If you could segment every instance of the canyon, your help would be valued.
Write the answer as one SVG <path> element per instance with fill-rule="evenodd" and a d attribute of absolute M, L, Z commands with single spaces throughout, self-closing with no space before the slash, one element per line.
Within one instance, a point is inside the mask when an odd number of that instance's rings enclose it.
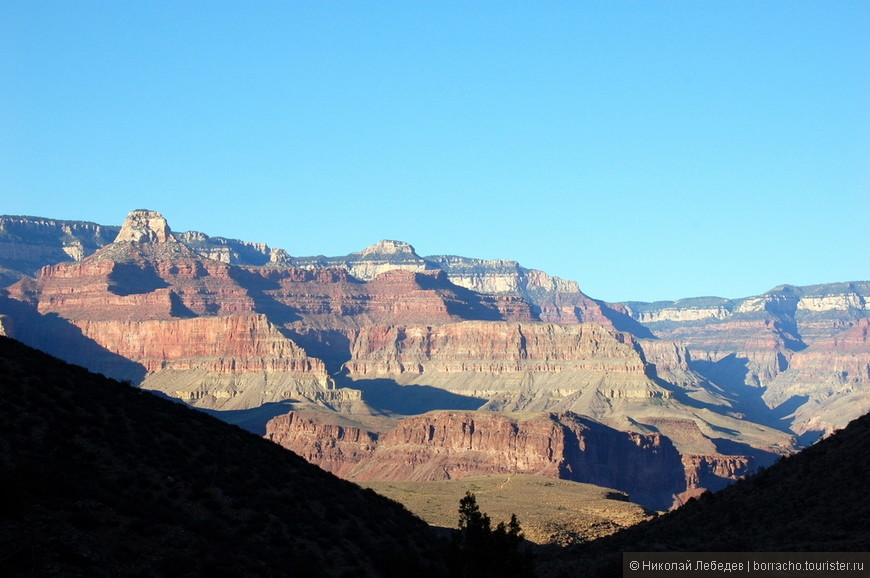
<path fill-rule="evenodd" d="M 732 480 L 749 472 L 750 460 L 744 457 L 707 455 L 703 456 L 681 455 L 672 440 L 658 432 L 645 434 L 618 430 L 570 412 L 513 414 L 509 413 L 437 411 L 403 419 L 395 428 L 381 434 L 355 426 L 338 423 L 321 412 L 302 411 L 274 418 L 268 423 L 266 437 L 340 477 L 355 481 L 441 481 L 488 474 L 525 474 L 592 484 L 624 491 L 634 501 L 653 509 L 664 510 L 672 506 L 674 497 L 703 483 L 709 488 L 719 489 Z"/>
<path fill-rule="evenodd" d="M 741 299 L 698 298 L 658 303 L 609 303 L 586 296 L 576 283 L 523 267 L 514 261 L 418 255 L 409 243 L 385 240 L 346 257 L 296 257 L 267 245 L 173 230 L 159 212 L 138 209 L 119 227 L 32 217 L 0 216 L 0 332 L 72 362 L 232 420 L 259 412 L 253 429 L 341 477 L 360 480 L 443 479 L 494 473 L 526 473 L 609 486 L 654 509 L 664 509 L 706 489 L 718 489 L 870 411 L 870 347 L 868 341 L 870 281 L 802 287 L 780 286 L 763 295 Z"/>

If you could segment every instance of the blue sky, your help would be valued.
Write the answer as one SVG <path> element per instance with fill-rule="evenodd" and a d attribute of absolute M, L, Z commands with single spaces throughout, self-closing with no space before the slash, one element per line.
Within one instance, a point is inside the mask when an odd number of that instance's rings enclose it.
<path fill-rule="evenodd" d="M 738 297 L 761 293 L 781 283 L 804 284 L 870 279 L 870 2 L 858 1 L 372 2 L 84 2 L 0 1 L 0 212 L 118 224 L 135 207 L 162 211 L 173 228 L 262 242 L 297 255 L 344 255 L 385 238 L 411 242 L 420 253 L 510 259 L 578 282 L 587 295 L 606 300 L 655 300 L 707 295 Z"/>

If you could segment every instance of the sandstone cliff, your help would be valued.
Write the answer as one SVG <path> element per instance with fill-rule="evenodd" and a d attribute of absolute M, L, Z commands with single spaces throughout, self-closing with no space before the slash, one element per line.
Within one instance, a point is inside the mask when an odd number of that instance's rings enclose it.
<path fill-rule="evenodd" d="M 481 294 L 511 296 L 520 299 L 529 306 L 535 319 L 548 322 L 569 323 L 592 321 L 608 325 L 612 323 L 609 315 L 603 310 L 606 306 L 590 298 L 581 292 L 576 282 L 549 275 L 542 271 L 525 268 L 515 261 L 499 259 L 489 260 L 440 255 L 420 257 L 410 244 L 399 241 L 385 240 L 356 253 L 343 257 L 296 257 L 291 260 L 294 265 L 308 268 L 339 267 L 347 269 L 352 275 L 362 280 L 369 281 L 386 272 L 398 270 L 416 272 L 443 271 L 451 283 Z"/>
<path fill-rule="evenodd" d="M 870 318 L 859 321 L 852 327 L 832 337 L 818 340 L 811 346 L 793 356 L 790 370 L 772 381 L 764 394 L 764 399 L 770 406 L 787 408 L 792 414 L 791 427 L 796 433 L 817 432 L 828 435 L 850 421 L 864 414 L 870 406 Z"/>
<path fill-rule="evenodd" d="M 516 417 L 486 412 L 450 412 L 440 411 L 404 419 L 393 429 L 376 437 L 370 432 L 319 423 L 320 414 L 293 414 L 273 419 L 267 426 L 267 437 L 311 461 L 351 480 L 444 480 L 491 473 L 527 473 L 600 485 L 626 491 L 636 501 L 652 508 L 665 509 L 671 505 L 674 494 L 684 490 L 686 479 L 679 454 L 667 438 L 658 434 L 644 434 L 618 431 L 571 413 L 552 413 Z"/>
<path fill-rule="evenodd" d="M 42 267 L 68 261 L 80 261 L 100 248 L 112 242 L 117 235 L 120 228 L 116 226 L 104 226 L 89 222 L 67 221 L 33 217 L 0 215 L 0 286 L 6 286 L 25 276 L 35 276 Z"/>
<path fill-rule="evenodd" d="M 359 392 L 334 390 L 322 361 L 310 357 L 263 314 L 255 313 L 256 303 L 247 290 L 233 279 L 233 270 L 225 263 L 203 259 L 177 240 L 160 213 L 142 210 L 132 212 L 119 232 L 117 240 L 79 262 L 46 266 L 36 280 L 24 279 L 9 289 L 9 296 L 20 302 L 4 301 L 6 310 L 23 321 L 15 336 L 50 350 L 57 349 L 68 359 L 117 377 L 131 379 L 138 375 L 132 367 L 115 361 L 122 358 L 143 372 L 136 381 L 144 387 L 159 390 L 197 406 L 224 409 L 256 407 L 268 402 L 295 398 L 326 403 L 359 397 Z M 61 334 L 51 316 L 63 321 Z M 51 342 L 67 340 L 63 348 Z M 27 304 L 33 305 L 34 312 L 27 312 Z"/>
<path fill-rule="evenodd" d="M 28 336 L 57 353 L 71 352 L 79 363 L 173 393 L 200 405 L 244 407 L 290 394 L 325 404 L 342 391 L 358 400 L 360 388 L 368 399 L 407 398 L 438 392 L 425 409 L 444 407 L 481 408 L 493 411 L 576 411 L 621 428 L 658 418 L 690 419 L 710 441 L 725 431 L 732 442 L 775 453 L 789 447 L 788 434 L 744 421 L 747 416 L 779 428 L 778 415 L 759 400 L 763 389 L 788 372 L 802 352 L 867 318 L 867 282 L 810 288 L 780 287 L 760 297 L 739 300 L 699 299 L 663 304 L 605 304 L 585 296 L 576 284 L 503 260 L 485 260 L 451 256 L 420 257 L 408 243 L 384 241 L 346 257 L 295 258 L 267 245 L 172 231 L 159 212 L 134 211 L 111 243 L 88 225 L 5 217 L 8 231 L 0 239 L 52 247 L 71 262 L 48 262 L 37 278 L 23 279 L 10 288 L 2 309 L 4 330 Z M 228 324 L 251 338 L 225 355 L 215 356 L 197 344 L 179 345 L 205 334 L 233 341 L 223 325 Z M 260 347 L 282 339 L 303 353 L 296 366 Z M 81 253 L 63 251 L 63 243 L 72 243 L 87 232 L 92 236 Z M 21 307 L 31 306 L 44 324 L 21 323 Z M 851 396 L 865 385 L 850 369 Z M 342 387 L 324 390 L 331 374 Z M 65 336 L 50 343 L 50 333 L 60 328 Z M 161 342 L 163 330 L 175 336 Z M 129 333 L 129 345 L 119 335 Z"/>
<path fill-rule="evenodd" d="M 780 286 L 760 296 L 734 300 L 703 298 L 651 304 L 637 303 L 622 304 L 625 312 L 661 337 L 678 340 L 685 344 L 690 359 L 689 367 L 733 394 L 742 411 L 770 422 L 792 414 L 787 423 L 796 433 L 827 432 L 870 410 L 870 380 L 867 369 L 870 346 L 862 336 L 870 313 L 870 282 L 851 282 L 802 287 Z M 767 418 L 759 397 L 768 405 Z M 746 385 L 758 389 L 756 394 L 745 389 Z"/>
<path fill-rule="evenodd" d="M 349 425 L 337 417 L 321 412 L 301 412 L 295 411 L 272 419 L 267 424 L 266 437 L 276 443 L 292 451 L 306 460 L 342 478 L 349 479 L 352 471 L 365 461 L 369 460 L 376 449 L 378 435 L 365 429 L 360 425 Z"/>
<path fill-rule="evenodd" d="M 437 379 L 437 374 L 452 374 L 457 388 L 484 397 L 497 392 L 469 390 L 460 384 L 463 375 L 481 374 L 511 376 L 519 383 L 526 374 L 538 372 L 556 375 L 568 371 L 575 378 L 582 374 L 590 374 L 587 382 L 615 374 L 621 382 L 634 388 L 650 386 L 648 391 L 657 391 L 645 376 L 645 365 L 630 335 L 610 332 L 598 324 L 560 325 L 556 324 L 465 321 L 435 326 L 374 326 L 361 329 L 353 345 L 351 357 L 346 366 L 352 378 L 393 377 L 401 381 L 418 376 L 428 380 Z M 585 385 L 577 382 L 577 389 Z"/>
<path fill-rule="evenodd" d="M 659 418 L 687 419 L 708 441 L 722 436 L 721 431 L 730 431 L 733 442 L 743 443 L 768 456 L 767 461 L 790 450 L 795 442 L 789 435 L 774 428 L 747 423 L 738 412 L 734 401 L 690 369 L 691 358 L 682 344 L 660 340 L 640 340 L 593 323 L 571 325 L 467 321 L 437 326 L 375 326 L 361 329 L 352 344 L 351 358 L 345 365 L 350 386 L 364 390 L 383 379 L 401 386 L 391 391 L 394 412 L 407 413 L 397 401 L 406 393 L 410 397 L 429 387 L 451 392 L 463 400 L 478 400 L 478 404 L 461 406 L 500 412 L 572 412 L 589 416 L 617 428 L 635 427 Z M 681 452 L 692 452 L 698 449 L 678 446 Z M 707 454 L 717 453 L 712 444 Z"/>

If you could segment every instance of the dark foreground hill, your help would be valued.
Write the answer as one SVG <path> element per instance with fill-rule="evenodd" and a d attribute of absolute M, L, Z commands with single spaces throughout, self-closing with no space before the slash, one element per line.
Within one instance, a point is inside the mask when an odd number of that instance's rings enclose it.
<path fill-rule="evenodd" d="M 622 552 L 678 551 L 695 552 L 870 552 L 870 495 L 867 490 L 870 479 L 870 413 L 851 422 L 847 427 L 799 453 L 783 459 L 765 470 L 716 493 L 707 493 L 670 513 L 593 542 L 559 552 L 560 559 L 541 574 L 551 576 L 576 576 L 579 568 L 583 568 L 587 576 L 621 576 Z"/>
<path fill-rule="evenodd" d="M 438 547 L 429 527 L 394 502 L 332 476 L 274 444 L 197 411 L 62 362 L 5 337 L 0 337 L 0 575 L 11 576 L 398 576 L 440 574 Z"/>

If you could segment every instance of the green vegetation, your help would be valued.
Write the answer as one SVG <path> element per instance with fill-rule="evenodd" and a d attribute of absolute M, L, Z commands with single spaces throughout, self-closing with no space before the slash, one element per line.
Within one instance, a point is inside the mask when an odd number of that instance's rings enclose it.
<path fill-rule="evenodd" d="M 531 556 L 519 549 L 523 539 L 522 531 L 517 517 L 512 514 L 509 523 L 500 522 L 493 530 L 490 517 L 481 511 L 472 492 L 467 492 L 460 502 L 459 513 L 459 530 L 454 536 L 450 558 L 451 576 L 473 578 L 496 577 L 514 577 L 519 578 L 535 576 Z"/>

